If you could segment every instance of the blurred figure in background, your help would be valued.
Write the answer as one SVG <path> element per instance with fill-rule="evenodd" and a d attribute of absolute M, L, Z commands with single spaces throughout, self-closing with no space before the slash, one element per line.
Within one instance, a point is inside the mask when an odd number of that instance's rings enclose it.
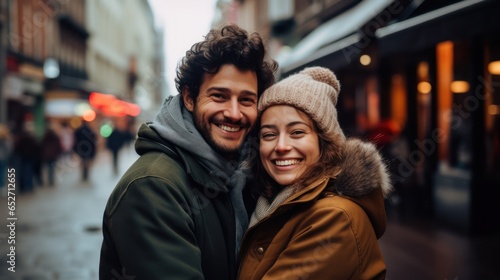
<path fill-rule="evenodd" d="M 9 130 L 7 126 L 0 124 L 0 193 L 2 196 L 5 194 L 7 182 L 6 173 L 7 175 L 8 162 L 9 162 L 12 145 Z"/>
<path fill-rule="evenodd" d="M 106 141 L 106 147 L 111 151 L 113 159 L 112 161 L 114 174 L 117 175 L 119 170 L 118 165 L 118 158 L 120 150 L 129 138 L 127 131 L 123 131 L 117 128 L 114 128 L 112 132 Z"/>
<path fill-rule="evenodd" d="M 41 144 L 41 139 L 37 139 L 35 135 L 36 145 L 36 150 L 34 154 L 33 155 L 34 159 L 33 166 L 33 176 L 35 184 L 35 185 L 40 187 L 43 186 L 42 165 L 42 154 L 41 156 L 42 150 Z"/>
<path fill-rule="evenodd" d="M 63 122 L 62 121 L 61 126 L 59 133 L 60 139 L 61 141 L 63 157 L 66 157 L 71 155 L 73 146 L 74 144 L 74 132 L 70 127 L 67 122 Z"/>
<path fill-rule="evenodd" d="M 32 192 L 34 188 L 35 164 L 39 157 L 40 149 L 31 128 L 30 124 L 25 124 L 21 131 L 15 135 L 13 154 L 14 165 L 16 169 L 16 181 L 19 185 L 19 189 L 21 193 L 26 192 Z"/>
<path fill-rule="evenodd" d="M 74 140 L 73 151 L 79 156 L 81 160 L 82 176 L 82 181 L 88 181 L 89 172 L 89 168 L 91 163 L 95 156 L 96 152 L 97 136 L 93 130 L 90 126 L 87 121 L 83 120 L 83 122 L 81 126 L 75 130 L 74 135 Z"/>
<path fill-rule="evenodd" d="M 41 153 L 42 165 L 47 168 L 48 182 L 49 186 L 54 186 L 55 167 L 58 159 L 63 152 L 63 148 L 60 139 L 58 135 L 53 129 L 49 127 L 46 131 L 43 137 L 41 144 Z"/>

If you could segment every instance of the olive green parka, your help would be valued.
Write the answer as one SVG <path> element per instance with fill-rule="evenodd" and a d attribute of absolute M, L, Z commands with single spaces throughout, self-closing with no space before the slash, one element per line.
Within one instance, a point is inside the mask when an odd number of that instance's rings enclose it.
<path fill-rule="evenodd" d="M 150 280 L 155 279 L 234 279 L 236 275 L 235 236 L 235 218 L 229 196 L 222 183 L 195 159 L 193 155 L 167 142 L 145 123 L 140 127 L 135 146 L 140 157 L 129 169 L 121 179 L 112 193 L 106 206 L 103 219 L 103 233 L 104 239 L 102 244 L 99 274 L 101 280 L 122 279 Z"/>

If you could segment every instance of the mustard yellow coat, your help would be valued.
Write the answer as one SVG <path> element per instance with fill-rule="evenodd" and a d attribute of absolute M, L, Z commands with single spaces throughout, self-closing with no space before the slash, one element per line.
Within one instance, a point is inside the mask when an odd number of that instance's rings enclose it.
<path fill-rule="evenodd" d="M 385 232 L 386 218 L 384 203 L 384 195 L 390 191 L 390 183 L 382 161 L 374 146 L 351 140 L 348 145 L 346 161 L 343 166 L 343 171 L 336 180 L 320 179 L 289 197 L 276 209 L 249 229 L 243 238 L 240 253 L 240 266 L 237 279 L 311 279 L 315 280 L 328 279 L 385 279 L 386 267 L 377 240 Z"/>

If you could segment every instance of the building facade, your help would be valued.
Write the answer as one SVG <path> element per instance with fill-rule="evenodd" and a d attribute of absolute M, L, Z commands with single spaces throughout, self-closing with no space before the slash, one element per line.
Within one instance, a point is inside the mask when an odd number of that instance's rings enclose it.
<path fill-rule="evenodd" d="M 107 1 L 87 0 L 87 24 L 89 31 L 92 35 L 89 39 L 87 57 L 87 61 L 90 81 L 100 88 L 100 92 L 113 95 L 129 102 L 138 104 L 144 112 L 156 111 L 165 94 L 163 51 L 161 44 L 163 37 L 162 33 L 156 28 L 153 13 L 147 0 Z"/>
<path fill-rule="evenodd" d="M 46 108 L 48 100 L 62 96 L 71 96 L 71 98 L 80 98 L 86 89 L 85 82 L 87 78 L 85 59 L 86 53 L 86 41 L 89 35 L 85 27 L 84 0 L 70 1 L 61 1 L 10 0 L 2 2 L 4 14 L 4 24 L 2 30 L 4 38 L 1 52 L 4 57 L 1 100 L 5 106 L 4 121 L 8 123 L 13 131 L 29 128 L 39 137 L 43 134 L 46 122 Z"/>
<path fill-rule="evenodd" d="M 41 137 L 49 123 L 73 122 L 74 126 L 78 126 L 80 118 L 88 111 L 95 111 L 97 117 L 109 118 L 126 116 L 137 117 L 138 108 L 145 112 L 157 110 L 165 94 L 164 70 L 163 35 L 156 27 L 152 11 L 147 0 L 109 1 L 80 0 L 6 0 L 0 3 L 0 45 L 0 122 L 7 123 L 13 132 L 27 128 L 33 131 L 37 137 Z M 113 115 L 113 110 L 102 111 L 91 104 L 89 98 L 92 92 L 107 94 L 118 100 L 119 113 Z M 132 114 L 129 107 L 134 109 Z"/>

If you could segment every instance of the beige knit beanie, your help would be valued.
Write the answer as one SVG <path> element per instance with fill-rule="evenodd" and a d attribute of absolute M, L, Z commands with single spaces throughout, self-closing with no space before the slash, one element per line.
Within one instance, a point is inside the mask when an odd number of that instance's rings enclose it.
<path fill-rule="evenodd" d="M 336 106 L 340 89 L 340 85 L 334 73 L 327 68 L 319 67 L 311 67 L 303 70 L 296 74 L 292 75 L 273 85 L 265 91 L 259 101 L 258 110 L 260 114 L 269 107 L 273 105 L 289 105 L 298 108 L 311 117 L 311 118 L 332 142 L 345 141 L 345 137 L 338 122 Z"/>

